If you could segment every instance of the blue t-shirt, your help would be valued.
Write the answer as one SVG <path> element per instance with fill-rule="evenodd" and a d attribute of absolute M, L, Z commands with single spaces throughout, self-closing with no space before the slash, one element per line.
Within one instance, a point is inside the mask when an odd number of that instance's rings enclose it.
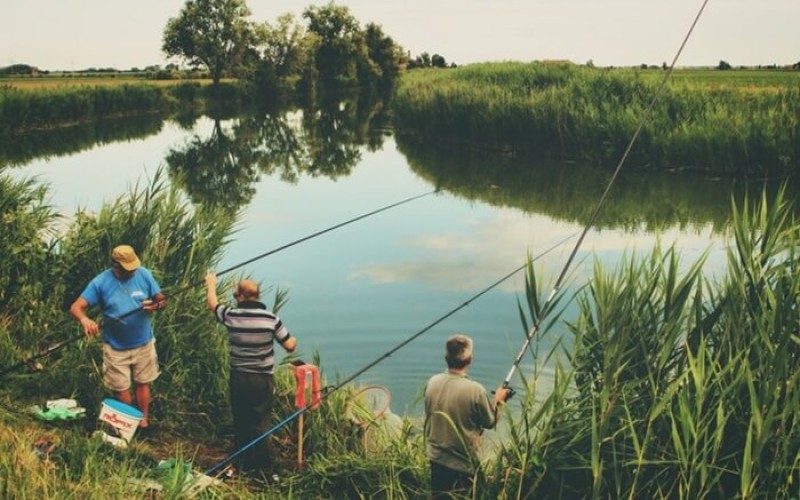
<path fill-rule="evenodd" d="M 97 275 L 87 286 L 81 294 L 91 308 L 96 305 L 102 307 L 104 318 L 101 338 L 115 349 L 122 350 L 135 348 L 146 344 L 154 338 L 149 313 L 141 310 L 131 314 L 120 320 L 114 319 L 141 308 L 142 301 L 153 297 L 161 291 L 159 286 L 148 269 L 140 266 L 128 280 L 119 280 L 110 268 Z"/>

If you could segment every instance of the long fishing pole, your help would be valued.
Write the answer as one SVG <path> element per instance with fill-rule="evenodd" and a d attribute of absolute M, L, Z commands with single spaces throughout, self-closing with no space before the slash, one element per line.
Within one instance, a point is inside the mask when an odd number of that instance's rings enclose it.
<path fill-rule="evenodd" d="M 358 216 L 343 222 L 334 225 L 288 243 L 217 272 L 216 275 L 220 276 L 259 260 L 321 235 L 355 222 L 390 209 L 433 194 L 438 192 L 439 189 L 413 196 Z M 118 317 L 108 317 L 110 319 L 119 321 L 143 309 L 140 307 L 122 314 Z M 191 283 L 172 293 L 173 297 L 195 287 L 198 283 Z"/>
<path fill-rule="evenodd" d="M 429 330 L 504 282 L 527 266 L 528 261 L 469 298 L 464 302 L 437 319 L 421 330 L 402 341 L 397 345 L 322 394 L 320 400 L 321 401 L 342 388 L 370 369 L 378 364 Z M 310 409 L 307 404 L 271 428 L 236 450 L 224 459 L 213 466 L 204 473 L 209 476 L 243 452 L 274 433 Z M 564 238 L 533 258 L 532 262 L 543 257 L 576 235 L 572 234 Z"/>
<path fill-rule="evenodd" d="M 217 272 L 218 276 L 225 274 L 251 263 L 286 249 L 357 221 L 438 192 L 437 189 L 428 192 L 413 196 L 371 211 L 303 237 L 256 256 L 233 266 Z M 37 359 L 47 356 L 71 343 L 81 339 L 83 334 L 52 345 L 46 348 L 39 353 L 10 367 L 0 371 L 0 378 L 13 371 L 28 364 Z M 125 318 L 143 310 L 141 306 L 116 317 L 110 316 L 106 319 L 123 323 Z M 172 294 L 172 298 L 192 288 L 197 284 L 192 283 L 181 288 Z"/>
<path fill-rule="evenodd" d="M 613 173 L 598 203 L 590 217 L 560 273 L 551 292 L 542 307 L 530 331 L 526 333 L 526 338 L 514 360 L 512 366 L 503 382 L 503 387 L 509 388 L 510 382 L 524 355 L 527 351 L 533 338 L 537 334 L 543 318 L 549 313 L 552 302 L 562 285 L 568 270 L 589 230 L 594 224 L 607 198 L 613 184 L 647 121 L 650 119 L 653 110 L 671 75 L 678 60 L 702 14 L 709 0 L 704 1 L 684 38 L 652 100 L 646 110 Z"/>
<path fill-rule="evenodd" d="M 5 375 L 31 363 L 36 360 L 47 356 L 71 343 L 80 339 L 82 337 L 75 337 L 57 342 L 42 350 L 38 353 L 5 369 L 0 372 L 0 379 L 4 377 Z"/>

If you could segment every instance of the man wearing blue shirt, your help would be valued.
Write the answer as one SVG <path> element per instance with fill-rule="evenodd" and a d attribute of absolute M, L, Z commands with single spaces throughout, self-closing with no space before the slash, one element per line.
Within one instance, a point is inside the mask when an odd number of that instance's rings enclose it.
<path fill-rule="evenodd" d="M 101 327 L 85 313 L 91 307 L 97 306 L 102 309 L 103 317 L 102 337 L 103 341 L 103 384 L 114 393 L 115 398 L 127 404 L 132 404 L 133 398 L 130 392 L 131 379 L 133 379 L 136 405 L 144 415 L 138 427 L 146 430 L 149 426 L 149 408 L 151 400 L 150 384 L 159 376 L 154 334 L 151 325 L 151 312 L 166 307 L 166 299 L 151 272 L 142 265 L 133 248 L 127 245 L 121 245 L 114 248 L 111 255 L 111 267 L 94 277 L 70 308 L 70 313 L 82 326 L 86 336 L 97 336 Z"/>

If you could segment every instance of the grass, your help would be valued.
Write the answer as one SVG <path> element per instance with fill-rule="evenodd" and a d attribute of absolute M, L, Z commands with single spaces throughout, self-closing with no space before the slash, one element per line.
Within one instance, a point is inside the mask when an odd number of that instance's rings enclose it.
<path fill-rule="evenodd" d="M 81 124 L 93 124 L 108 119 L 149 115 L 166 116 L 177 111 L 189 109 L 200 112 L 210 106 L 224 104 L 236 106 L 247 100 L 247 91 L 236 82 L 225 82 L 213 87 L 203 80 L 151 80 L 120 78 L 87 79 L 58 78 L 54 77 L 42 79 L 0 79 L 0 135 L 7 137 L 20 137 L 29 132 L 65 128 Z"/>
<path fill-rule="evenodd" d="M 166 87 L 190 83 L 205 86 L 213 82 L 209 79 L 198 78 L 178 79 L 167 79 L 161 80 L 149 79 L 139 76 L 119 75 L 121 76 L 93 76 L 89 77 L 51 76 L 38 78 L 24 77 L 0 77 L 0 87 L 6 86 L 10 88 L 25 91 L 35 91 L 50 90 L 60 88 L 77 88 L 114 87 L 126 85 L 146 85 L 162 87 Z M 223 79 L 222 82 L 233 83 L 234 79 Z"/>
<path fill-rule="evenodd" d="M 665 72 L 606 69 L 534 63 L 483 63 L 453 69 L 408 72 L 401 78 L 393 104 L 397 133 L 410 135 L 430 143 L 445 142 L 478 144 L 536 157 L 581 160 L 612 166 L 622 157 L 635 131 L 657 93 Z M 765 81 L 725 79 L 725 85 L 694 72 L 672 81 L 661 94 L 628 159 L 641 167 L 656 169 L 689 168 L 704 172 L 751 177 L 778 176 L 795 172 L 800 164 L 799 115 L 800 87 L 794 73 L 786 72 Z"/>
<path fill-rule="evenodd" d="M 674 70 L 671 79 L 673 85 L 688 84 L 714 88 L 723 87 L 736 87 L 753 91 L 777 91 L 795 86 L 800 85 L 800 71 L 793 71 L 773 69 L 740 69 L 723 71 L 712 69 L 704 69 L 684 68 Z M 655 72 L 656 79 L 660 76 Z"/>

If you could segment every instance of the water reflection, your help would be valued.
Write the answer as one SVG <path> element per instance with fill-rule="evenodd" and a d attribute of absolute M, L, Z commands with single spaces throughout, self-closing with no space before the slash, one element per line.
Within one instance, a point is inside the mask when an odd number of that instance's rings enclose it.
<path fill-rule="evenodd" d="M 144 138 L 158 133 L 161 129 L 165 118 L 157 115 L 140 115 L 111 120 L 100 120 L 96 122 L 79 124 L 47 130 L 42 130 L 8 136 L 0 135 L 0 168 L 23 166 L 37 159 L 65 156 L 88 150 L 99 145 Z"/>
<path fill-rule="evenodd" d="M 529 213 L 546 214 L 563 221 L 586 225 L 609 182 L 612 172 L 586 164 L 519 157 L 487 148 L 469 148 L 438 143 L 432 144 L 417 140 L 407 134 L 397 133 L 396 138 L 399 150 L 407 157 L 410 167 L 418 174 L 440 187 L 468 199 L 482 201 L 498 206 L 514 207 Z M 785 179 L 776 179 L 767 181 L 701 177 L 673 172 L 643 170 L 629 164 L 621 172 L 593 226 L 602 229 L 620 228 L 629 231 L 644 230 L 650 232 L 675 227 L 682 229 L 701 229 L 709 224 L 716 231 L 724 230 L 729 222 L 731 196 L 741 201 L 746 193 L 752 200 L 758 198 L 764 185 L 772 195 Z M 788 179 L 790 193 L 797 193 L 796 179 Z"/>
<path fill-rule="evenodd" d="M 527 250 L 537 254 L 578 230 L 605 184 L 608 173 L 577 165 L 567 172 L 560 165 L 535 164 L 497 154 L 453 150 L 442 145 L 430 148 L 387 136 L 383 104 L 355 99 L 290 110 L 272 110 L 246 115 L 215 114 L 201 120 L 189 114 L 181 117 L 182 130 L 174 122 L 163 125 L 163 133 L 145 140 L 110 144 L 58 162 L 39 162 L 18 175 L 41 174 L 53 183 L 56 204 L 71 214 L 76 204 L 95 207 L 125 191 L 124 187 L 171 156 L 168 173 L 197 203 L 242 206 L 241 224 L 219 267 L 236 265 L 253 256 L 401 198 L 429 191 L 434 183 L 447 191 L 379 215 L 247 266 L 246 272 L 266 286 L 290 290 L 291 299 L 282 316 L 302 341 L 304 358 L 319 349 L 329 374 L 349 375 L 457 306 L 522 263 Z M 471 332 L 478 345 L 488 346 L 474 366 L 475 378 L 492 386 L 502 379 L 525 331 L 521 328 L 517 307 L 522 278 L 515 276 L 366 374 L 359 382 L 386 383 L 393 392 L 393 408 L 401 413 L 436 366 L 441 366 L 441 347 L 446 336 L 455 331 Z M 614 218 L 603 215 L 605 228 L 617 224 L 616 219 L 640 221 L 655 213 L 665 222 L 671 218 L 658 213 L 671 203 L 683 208 L 672 210 L 703 221 L 690 203 L 712 204 L 714 197 L 694 201 L 683 192 L 693 184 L 665 174 L 662 186 L 635 188 L 651 178 L 627 180 L 616 185 L 607 209 L 615 211 Z M 585 284 L 594 258 L 613 266 L 631 245 L 646 252 L 658 236 L 650 232 L 598 231 L 586 239 L 569 283 Z M 541 283 L 549 285 L 565 261 L 574 239 L 537 262 Z M 662 232 L 667 239 L 680 239 L 682 248 L 697 254 L 718 240 L 706 231 L 692 238 L 676 230 Z M 727 192 L 716 209 L 727 216 Z"/>
<path fill-rule="evenodd" d="M 238 211 L 252 202 L 260 176 L 276 176 L 286 183 L 296 183 L 302 176 L 340 179 L 351 174 L 362 159 L 363 151 L 379 151 L 390 134 L 385 101 L 365 94 L 328 95 L 300 108 L 278 108 L 242 114 L 240 109 L 218 105 L 209 110 L 214 124 L 204 132 L 196 129 L 200 117 L 189 111 L 171 119 L 193 134 L 177 146 L 171 146 L 165 157 L 172 183 L 183 189 L 194 204 Z M 440 188 L 465 198 L 551 217 L 564 222 L 586 224 L 610 179 L 611 171 L 589 165 L 524 158 L 490 148 L 467 147 L 419 141 L 401 131 L 396 134 L 397 147 L 416 174 Z M 774 192 L 782 182 L 701 177 L 672 172 L 643 170 L 631 163 L 623 169 L 594 225 L 599 229 L 620 228 L 630 231 L 661 231 L 667 228 L 724 230 L 729 221 L 731 195 L 742 201 L 745 194 L 754 199 L 766 183 L 768 192 Z M 158 133 L 163 128 L 164 117 L 145 115 L 0 138 L 0 168 L 25 165 L 36 159 L 73 154 L 104 144 L 142 138 Z M 790 200 L 799 198 L 796 178 L 789 183 Z"/>
<path fill-rule="evenodd" d="M 255 191 L 253 184 L 259 179 L 257 165 L 259 156 L 255 141 L 242 127 L 247 122 L 239 122 L 226 129 L 220 120 L 216 119 L 208 136 L 204 138 L 196 134 L 188 140 L 183 147 L 170 149 L 165 158 L 172 183 L 183 189 L 195 204 L 213 207 L 220 207 L 236 211 L 250 202 Z"/>
<path fill-rule="evenodd" d="M 195 133 L 183 146 L 171 148 L 166 158 L 172 182 L 184 189 L 194 204 L 238 210 L 250 203 L 255 192 L 254 186 L 262 175 L 278 174 L 283 181 L 294 183 L 302 174 L 314 177 L 323 176 L 333 179 L 349 175 L 361 159 L 361 149 L 365 144 L 369 150 L 381 149 L 383 142 L 385 128 L 374 125 L 384 121 L 384 106 L 382 101 L 374 101 L 355 96 L 349 98 L 332 100 L 301 110 L 278 110 L 237 117 L 224 124 L 222 120 L 215 119 L 212 129 L 206 137 Z"/>

